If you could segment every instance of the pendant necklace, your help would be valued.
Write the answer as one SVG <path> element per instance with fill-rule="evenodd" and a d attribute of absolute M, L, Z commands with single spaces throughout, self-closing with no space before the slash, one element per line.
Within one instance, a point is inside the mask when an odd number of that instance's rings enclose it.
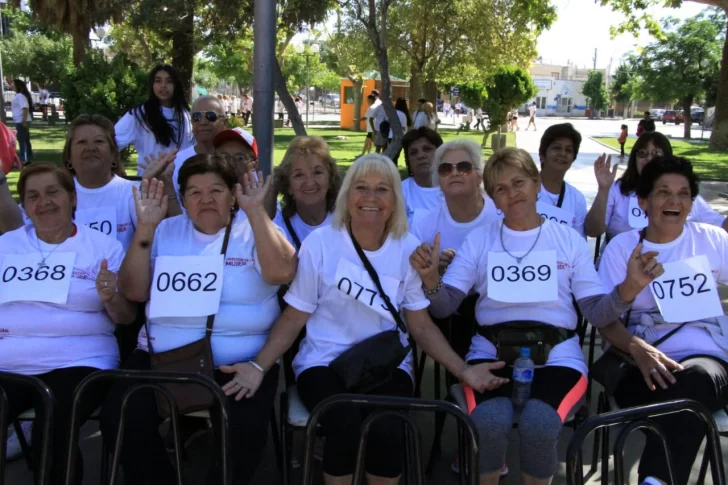
<path fill-rule="evenodd" d="M 40 248 L 40 240 L 36 234 L 36 239 L 38 240 L 38 244 L 34 244 L 35 248 L 38 250 L 41 255 L 42 259 L 37 265 L 37 270 L 46 267 L 50 267 L 46 264 L 46 260 L 62 245 L 64 241 L 56 245 L 56 247 L 51 250 L 46 256 Z"/>
<path fill-rule="evenodd" d="M 511 252 L 510 253 L 504 244 L 504 237 L 503 237 L 505 222 L 504 224 L 504 220 L 501 225 L 500 232 L 500 241 L 503 248 L 506 253 L 510 256 L 516 260 L 517 264 L 520 264 L 532 251 L 535 247 L 540 237 L 541 232 L 543 224 L 543 222 L 540 218 L 539 230 L 536 238 L 530 249 L 526 252 L 523 256 L 519 257 L 514 256 Z"/>

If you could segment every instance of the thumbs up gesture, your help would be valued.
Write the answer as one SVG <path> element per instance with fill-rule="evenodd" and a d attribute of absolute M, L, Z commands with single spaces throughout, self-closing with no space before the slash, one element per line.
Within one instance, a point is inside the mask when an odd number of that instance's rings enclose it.
<path fill-rule="evenodd" d="M 109 302 L 115 295 L 117 291 L 117 277 L 115 273 L 108 270 L 108 261 L 105 259 L 101 261 L 99 272 L 96 279 L 96 288 L 100 299 L 105 303 Z"/>
<path fill-rule="evenodd" d="M 436 288 L 439 282 L 440 250 L 440 233 L 436 233 L 433 244 L 422 243 L 410 256 L 410 263 L 420 276 L 426 289 L 432 289 Z"/>

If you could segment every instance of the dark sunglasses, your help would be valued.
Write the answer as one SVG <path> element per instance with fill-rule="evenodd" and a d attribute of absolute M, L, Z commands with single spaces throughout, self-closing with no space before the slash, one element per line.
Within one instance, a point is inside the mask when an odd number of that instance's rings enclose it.
<path fill-rule="evenodd" d="M 202 118 L 204 114 L 206 119 L 210 122 L 214 122 L 221 118 L 225 118 L 214 111 L 208 111 L 206 112 L 195 112 L 191 113 L 191 118 L 192 122 L 199 122 Z"/>
<path fill-rule="evenodd" d="M 447 163 L 441 163 L 438 167 L 438 174 L 441 176 L 446 176 L 452 173 L 453 168 L 457 170 L 460 174 L 468 174 L 473 170 L 474 166 L 471 162 L 467 161 L 462 161 L 455 164 Z"/>

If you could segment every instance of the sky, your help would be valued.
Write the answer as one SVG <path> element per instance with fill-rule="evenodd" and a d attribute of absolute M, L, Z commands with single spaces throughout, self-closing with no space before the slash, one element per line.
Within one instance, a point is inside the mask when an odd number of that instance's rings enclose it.
<path fill-rule="evenodd" d="M 607 68 L 612 58 L 611 70 L 614 72 L 622 56 L 635 49 L 635 44 L 647 45 L 654 39 L 645 32 L 637 39 L 631 35 L 624 34 L 612 40 L 609 31 L 610 26 L 616 26 L 622 21 L 623 15 L 612 11 L 610 7 L 601 7 L 592 0 L 553 0 L 553 4 L 557 7 L 558 18 L 549 31 L 543 33 L 538 40 L 537 49 L 544 62 L 565 65 L 570 61 L 581 67 L 592 67 L 595 47 L 597 51 L 597 68 Z M 680 9 L 652 8 L 649 11 L 656 20 L 669 16 L 684 18 L 696 15 L 705 7 L 692 2 L 685 2 Z"/>

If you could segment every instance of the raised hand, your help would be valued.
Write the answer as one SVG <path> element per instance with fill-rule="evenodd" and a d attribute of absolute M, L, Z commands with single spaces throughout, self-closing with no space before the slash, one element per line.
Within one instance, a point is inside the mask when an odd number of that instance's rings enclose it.
<path fill-rule="evenodd" d="M 161 178 L 162 175 L 168 172 L 173 173 L 174 167 L 173 162 L 178 151 L 176 148 L 169 152 L 161 152 L 156 155 L 152 154 L 145 156 L 144 161 L 139 163 L 139 165 L 144 171 L 142 178 L 148 180 L 155 178 Z M 171 172 L 169 169 L 171 165 Z"/>
<path fill-rule="evenodd" d="M 452 262 L 456 255 L 456 251 L 453 249 L 445 249 L 440 253 L 439 268 L 439 273 L 441 276 L 445 274 L 447 268 Z"/>
<path fill-rule="evenodd" d="M 223 386 L 222 389 L 226 396 L 235 395 L 235 400 L 238 401 L 245 397 L 249 398 L 253 396 L 259 387 L 263 379 L 264 375 L 261 371 L 255 368 L 248 363 L 238 363 L 230 366 L 226 365 L 220 366 L 220 371 L 227 374 L 234 374 L 233 379 Z"/>
<path fill-rule="evenodd" d="M 438 285 L 440 274 L 439 275 L 440 259 L 440 233 L 436 233 L 432 246 L 426 243 L 422 243 L 410 256 L 410 263 L 420 276 L 426 288 L 433 289 Z"/>
<path fill-rule="evenodd" d="M 641 291 L 655 279 L 662 275 L 664 271 L 662 264 L 657 261 L 658 252 L 652 251 L 641 254 L 643 244 L 639 242 L 632 252 L 627 263 L 627 274 L 623 283 L 619 285 L 618 290 L 621 298 L 626 301 L 633 301 Z"/>
<path fill-rule="evenodd" d="M 166 217 L 168 206 L 168 199 L 164 192 L 164 183 L 156 179 L 142 180 L 141 191 L 134 185 L 133 189 L 137 219 L 140 226 L 146 225 L 155 227 Z"/>
<path fill-rule="evenodd" d="M 469 367 L 461 373 L 460 378 L 462 383 L 471 387 L 475 390 L 481 393 L 487 390 L 493 390 L 509 382 L 509 379 L 500 377 L 493 375 L 491 371 L 504 368 L 506 362 L 500 362 L 484 363 Z"/>
<path fill-rule="evenodd" d="M 114 297 L 117 292 L 117 278 L 115 273 L 108 270 L 108 261 L 105 259 L 101 261 L 99 272 L 96 279 L 96 288 L 100 299 L 105 303 L 109 302 Z"/>
<path fill-rule="evenodd" d="M 594 163 L 594 170 L 599 189 L 604 190 L 608 190 L 614 183 L 616 177 L 618 166 L 618 162 L 611 166 L 611 155 L 607 157 L 606 154 L 602 154 Z"/>
<path fill-rule="evenodd" d="M 263 173 L 251 171 L 243 175 L 243 184 L 236 184 L 235 193 L 236 199 L 239 207 L 245 211 L 264 206 L 264 202 L 272 184 L 272 177 L 270 176 L 264 181 Z"/>

